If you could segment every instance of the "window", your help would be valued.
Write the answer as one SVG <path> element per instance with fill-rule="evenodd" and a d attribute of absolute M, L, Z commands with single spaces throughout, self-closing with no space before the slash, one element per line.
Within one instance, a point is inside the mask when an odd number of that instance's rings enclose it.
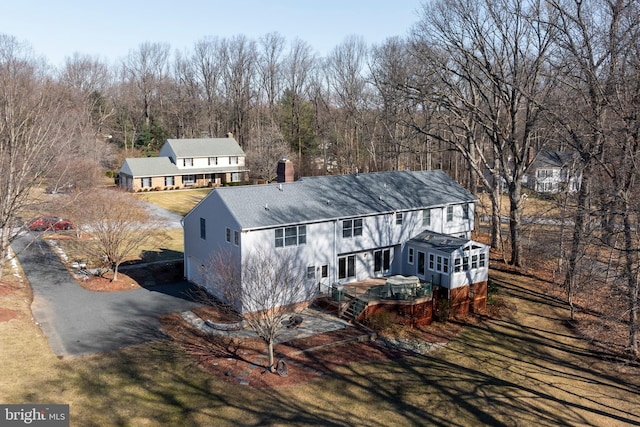
<path fill-rule="evenodd" d="M 338 258 L 338 278 L 343 279 L 355 277 L 355 255 L 351 255 L 347 256 Z"/>
<path fill-rule="evenodd" d="M 308 266 L 307 269 L 306 278 L 309 279 L 315 279 L 315 266 Z"/>
<path fill-rule="evenodd" d="M 426 209 L 422 211 L 423 218 L 422 219 L 422 225 L 423 227 L 427 227 L 431 225 L 431 211 L 430 209 Z"/>
<path fill-rule="evenodd" d="M 396 225 L 402 225 L 403 223 L 403 214 L 402 212 L 398 212 L 395 214 L 396 222 L 395 220 Z"/>
<path fill-rule="evenodd" d="M 183 166 L 186 167 L 192 167 L 193 165 L 193 158 L 183 158 Z"/>
<path fill-rule="evenodd" d="M 447 258 L 443 258 L 443 273 L 448 274 L 449 270 L 449 259 Z"/>
<path fill-rule="evenodd" d="M 183 176 L 182 177 L 182 181 L 183 185 L 191 185 L 195 184 L 195 175 L 185 175 Z"/>
<path fill-rule="evenodd" d="M 469 206 L 470 205 L 466 204 L 462 206 L 463 212 L 463 219 L 468 220 L 469 218 Z"/>
<path fill-rule="evenodd" d="M 418 251 L 418 258 L 417 263 L 418 261 L 417 270 L 418 274 L 423 275 L 425 274 L 425 253 L 423 252 Z"/>
<path fill-rule="evenodd" d="M 141 178 L 141 184 L 142 188 L 150 188 L 151 186 L 151 178 L 149 177 L 144 177 L 146 178 Z"/>
<path fill-rule="evenodd" d="M 486 255 L 483 253 L 482 252 L 479 256 L 479 266 L 480 268 L 484 268 L 486 264 L 486 260 L 485 259 Z"/>
<path fill-rule="evenodd" d="M 200 218 L 200 238 L 204 240 L 206 240 L 206 221 L 204 218 Z"/>
<path fill-rule="evenodd" d="M 477 269 L 478 267 L 478 255 L 473 254 L 471 258 L 471 268 L 473 269 Z"/>
<path fill-rule="evenodd" d="M 209 157 L 208 160 L 208 164 L 209 166 L 214 165 L 218 165 L 218 158 L 216 157 Z"/>
<path fill-rule="evenodd" d="M 232 165 L 237 165 L 238 163 L 238 157 L 236 156 L 233 156 L 229 157 L 229 164 Z"/>
<path fill-rule="evenodd" d="M 242 180 L 242 172 L 233 172 L 229 175 L 231 175 L 231 182 L 241 182 Z"/>
<path fill-rule="evenodd" d="M 294 246 L 306 244 L 306 226 L 303 225 L 299 226 L 295 226 L 283 228 L 275 229 L 275 247 Z"/>
<path fill-rule="evenodd" d="M 553 177 L 553 170 L 551 169 L 538 169 L 536 172 L 536 176 L 539 178 L 548 178 Z"/>
<path fill-rule="evenodd" d="M 167 186 L 174 186 L 175 184 L 174 185 L 175 179 L 174 181 L 174 176 L 168 176 L 164 178 L 164 185 Z"/>
<path fill-rule="evenodd" d="M 446 213 L 446 221 L 449 222 L 453 221 L 453 206 L 447 206 Z"/>
<path fill-rule="evenodd" d="M 414 264 L 414 250 L 413 248 L 409 248 L 408 251 L 408 263 L 412 265 Z"/>
<path fill-rule="evenodd" d="M 436 271 L 440 272 L 444 271 L 442 269 L 442 258 L 441 256 L 437 256 L 437 258 Z"/>
<path fill-rule="evenodd" d="M 342 223 L 342 230 L 343 238 L 348 238 L 352 237 L 353 231 L 353 224 L 352 220 L 344 220 Z"/>
<path fill-rule="evenodd" d="M 454 261 L 454 272 L 460 272 L 461 270 L 461 265 L 462 261 L 460 258 L 456 258 Z"/>
<path fill-rule="evenodd" d="M 328 265 L 323 265 L 321 268 L 321 277 L 323 278 L 327 278 L 328 276 Z"/>
<path fill-rule="evenodd" d="M 469 269 L 469 260 L 467 256 L 463 257 L 463 271 L 468 271 Z"/>
<path fill-rule="evenodd" d="M 240 235 L 239 231 L 234 231 L 234 243 L 237 247 L 239 244 L 239 233 Z"/>
<path fill-rule="evenodd" d="M 228 228 L 226 228 L 226 242 L 231 242 L 231 230 Z"/>
<path fill-rule="evenodd" d="M 343 238 L 349 238 L 353 236 L 362 236 L 363 224 L 363 219 L 355 219 L 353 220 L 343 220 L 342 224 L 343 232 Z"/>
<path fill-rule="evenodd" d="M 387 271 L 390 269 L 390 253 L 391 253 L 390 249 L 385 249 L 383 250 L 374 251 L 374 272 L 378 272 Z"/>
<path fill-rule="evenodd" d="M 353 222 L 353 235 L 356 236 L 362 236 L 363 224 L 363 220 L 361 219 L 355 219 Z"/>
<path fill-rule="evenodd" d="M 429 254 L 429 270 L 435 270 L 434 265 L 434 258 L 435 260 L 434 254 Z"/>

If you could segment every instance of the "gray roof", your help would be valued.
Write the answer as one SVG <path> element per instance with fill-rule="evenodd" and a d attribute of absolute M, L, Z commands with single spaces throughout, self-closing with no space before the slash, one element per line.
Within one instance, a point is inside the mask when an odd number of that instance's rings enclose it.
<path fill-rule="evenodd" d="M 460 238 L 429 231 L 424 231 L 409 241 L 413 243 L 428 248 L 437 250 L 444 253 L 451 253 L 459 249 L 469 243 L 469 239 Z M 485 246 L 473 241 L 473 245 L 485 247 Z"/>
<path fill-rule="evenodd" d="M 219 197 L 231 211 L 243 229 L 269 227 L 287 224 L 314 222 L 407 210 L 413 210 L 450 204 L 476 201 L 475 197 L 442 171 L 397 171 L 363 174 L 355 174 L 304 178 L 291 183 L 216 188 L 208 197 Z"/>
<path fill-rule="evenodd" d="M 577 159 L 577 153 L 546 150 L 545 150 L 538 153 L 532 165 L 533 168 L 543 168 L 547 167 L 556 168 L 561 168 L 569 165 Z"/>
<path fill-rule="evenodd" d="M 227 138 L 211 138 L 189 139 L 167 139 L 164 143 L 169 145 L 178 158 L 212 157 L 221 156 L 243 156 L 245 153 L 234 138 L 225 137 Z"/>
<path fill-rule="evenodd" d="M 174 163 L 167 157 L 150 157 L 146 158 L 126 158 L 120 170 L 120 173 L 135 177 L 167 176 L 180 175 L 184 173 L 178 169 Z"/>

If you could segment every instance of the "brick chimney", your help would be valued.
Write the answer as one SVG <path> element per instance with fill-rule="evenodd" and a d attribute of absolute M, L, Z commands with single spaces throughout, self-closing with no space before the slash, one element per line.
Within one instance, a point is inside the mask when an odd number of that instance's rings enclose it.
<path fill-rule="evenodd" d="M 286 158 L 282 158 L 278 163 L 277 168 L 277 183 L 290 182 L 294 182 L 294 167 L 292 162 Z"/>

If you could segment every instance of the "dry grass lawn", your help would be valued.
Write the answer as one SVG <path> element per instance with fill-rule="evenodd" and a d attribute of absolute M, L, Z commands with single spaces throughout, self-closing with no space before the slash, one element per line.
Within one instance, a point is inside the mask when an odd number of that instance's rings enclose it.
<path fill-rule="evenodd" d="M 0 400 L 4 403 L 69 403 L 71 407 L 71 425 L 121 426 L 298 425 L 493 425 L 539 425 L 543 426 L 574 425 L 620 426 L 640 424 L 640 370 L 637 365 L 619 360 L 608 360 L 590 349 L 588 343 L 578 339 L 566 321 L 568 314 L 565 306 L 546 292 L 544 283 L 525 276 L 493 271 L 493 279 L 499 286 L 498 302 L 502 309 L 500 318 L 462 323 L 463 331 L 442 349 L 423 355 L 410 355 L 400 358 L 346 364 L 337 368 L 327 365 L 323 376 L 301 384 L 262 389 L 228 382 L 204 369 L 179 345 L 164 341 L 134 347 L 106 354 L 59 360 L 49 350 L 46 340 L 30 316 L 30 287 L 6 272 L 0 288 L 0 309 L 14 309 L 16 316 L 0 323 L 0 361 L 4 369 L 0 383 Z M 323 360 L 318 355 L 313 367 L 322 366 Z"/>
<path fill-rule="evenodd" d="M 157 191 L 133 193 L 133 195 L 149 202 L 155 204 L 180 215 L 184 216 L 201 200 L 213 189 L 207 188 L 198 188 L 200 189 L 165 191 Z"/>

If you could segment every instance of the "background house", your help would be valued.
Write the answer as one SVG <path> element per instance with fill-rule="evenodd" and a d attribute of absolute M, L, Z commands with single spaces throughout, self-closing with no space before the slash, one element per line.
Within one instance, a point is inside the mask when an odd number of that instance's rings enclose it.
<path fill-rule="evenodd" d="M 309 286 L 317 286 L 321 293 L 327 293 L 333 286 L 370 278 L 401 274 L 419 275 L 423 280 L 433 280 L 426 274 L 419 274 L 415 263 L 423 261 L 425 270 L 432 270 L 427 259 L 418 260 L 419 243 L 406 244 L 426 231 L 459 238 L 467 243 L 474 226 L 474 213 L 476 198 L 442 171 L 389 172 L 304 178 L 290 183 L 221 188 L 215 189 L 184 217 L 185 278 L 208 288 L 203 273 L 213 252 L 223 251 L 239 262 L 251 248 L 267 248 L 271 251 L 288 251 L 305 270 Z M 404 260 L 412 247 L 414 257 L 410 268 Z M 443 285 L 455 282 L 440 280 Z M 464 251 L 465 246 L 461 242 L 459 250 Z M 211 292 L 220 297 L 214 288 Z M 488 265 L 482 265 L 486 273 Z"/>
<path fill-rule="evenodd" d="M 562 191 L 576 192 L 579 188 L 581 181 L 581 175 L 577 169 L 578 159 L 576 153 L 545 150 L 539 152 L 528 169 L 525 182 L 526 187 L 534 191 L 542 193 L 555 193 Z"/>
<path fill-rule="evenodd" d="M 213 185 L 218 186 L 226 183 L 247 181 L 248 177 L 248 170 L 245 166 L 245 153 L 230 133 L 226 138 L 178 139 L 169 139 L 165 141 L 157 158 L 126 158 L 119 172 L 121 188 L 131 191 L 155 188 L 163 189 Z"/>

